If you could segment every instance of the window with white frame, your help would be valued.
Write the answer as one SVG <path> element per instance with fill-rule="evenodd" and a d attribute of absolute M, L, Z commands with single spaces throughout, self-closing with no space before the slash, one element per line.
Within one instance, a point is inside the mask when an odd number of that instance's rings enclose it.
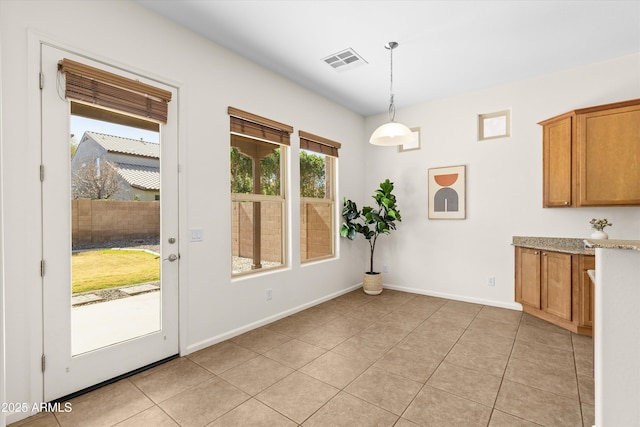
<path fill-rule="evenodd" d="M 238 275 L 286 266 L 286 196 L 285 192 L 287 175 L 286 158 L 292 127 L 230 107 L 230 183 L 232 203 L 232 275 Z"/>
<path fill-rule="evenodd" d="M 299 130 L 300 142 L 300 151 L 299 155 L 300 165 L 300 254 L 302 262 L 314 261 L 335 256 L 335 172 L 339 148 L 342 144 Z"/>

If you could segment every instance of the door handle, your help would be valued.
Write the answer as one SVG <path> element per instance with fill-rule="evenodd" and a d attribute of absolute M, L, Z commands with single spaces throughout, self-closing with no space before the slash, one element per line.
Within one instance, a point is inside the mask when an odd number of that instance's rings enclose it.
<path fill-rule="evenodd" d="M 163 260 L 169 260 L 167 261 L 173 262 L 179 259 L 179 256 L 175 254 L 171 254 L 166 258 Z"/>

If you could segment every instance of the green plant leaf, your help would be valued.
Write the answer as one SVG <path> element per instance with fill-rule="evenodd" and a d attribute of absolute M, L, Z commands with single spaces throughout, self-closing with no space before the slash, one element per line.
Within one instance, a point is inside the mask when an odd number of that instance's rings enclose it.
<path fill-rule="evenodd" d="M 372 198 L 376 201 L 377 209 L 370 206 L 364 206 L 360 212 L 353 201 L 344 198 L 344 205 L 342 213 L 345 219 L 345 223 L 341 226 L 340 232 L 341 236 L 346 237 L 353 240 L 357 234 L 361 234 L 366 240 L 370 241 L 371 248 L 370 259 L 372 272 L 373 270 L 373 259 L 376 239 L 381 234 L 388 234 L 397 227 L 394 221 L 401 221 L 400 212 L 396 205 L 396 197 L 392 193 L 394 186 L 387 178 L 384 182 L 380 183 L 380 187 L 374 191 Z"/>
<path fill-rule="evenodd" d="M 348 239 L 353 240 L 354 240 L 357 234 L 356 229 L 354 228 L 349 228 L 347 236 Z"/>

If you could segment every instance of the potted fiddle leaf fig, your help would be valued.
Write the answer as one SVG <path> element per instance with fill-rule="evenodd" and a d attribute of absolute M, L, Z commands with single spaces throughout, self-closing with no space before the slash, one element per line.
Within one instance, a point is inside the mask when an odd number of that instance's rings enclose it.
<path fill-rule="evenodd" d="M 340 235 L 353 241 L 359 233 L 368 241 L 370 248 L 370 264 L 369 271 L 363 274 L 363 291 L 371 296 L 381 294 L 383 285 L 382 274 L 374 271 L 374 253 L 378 237 L 383 234 L 389 234 L 396 229 L 396 221 L 401 221 L 401 215 L 396 203 L 396 197 L 392 193 L 395 185 L 386 178 L 372 196 L 376 203 L 377 207 L 365 206 L 360 211 L 354 202 L 345 198 L 342 214 L 345 221 L 340 228 Z"/>

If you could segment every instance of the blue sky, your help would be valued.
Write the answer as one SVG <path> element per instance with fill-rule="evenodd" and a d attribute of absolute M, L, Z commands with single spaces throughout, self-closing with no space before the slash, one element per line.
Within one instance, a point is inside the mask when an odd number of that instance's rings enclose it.
<path fill-rule="evenodd" d="M 89 131 L 128 138 L 139 140 L 142 138 L 145 141 L 159 143 L 159 133 L 131 127 L 95 120 L 73 115 L 70 115 L 70 133 L 74 135 L 76 143 L 80 141 L 85 131 Z"/>

